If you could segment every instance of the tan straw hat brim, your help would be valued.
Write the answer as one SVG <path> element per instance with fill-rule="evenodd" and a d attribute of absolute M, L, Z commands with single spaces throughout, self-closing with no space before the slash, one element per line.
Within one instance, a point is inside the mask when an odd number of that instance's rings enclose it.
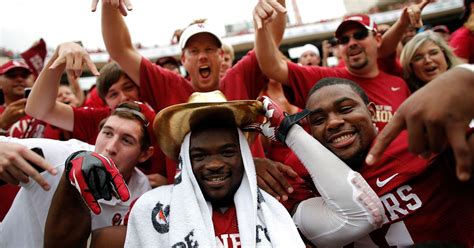
<path fill-rule="evenodd" d="M 208 118 L 213 119 L 216 117 L 229 118 L 234 118 L 237 127 L 242 127 L 255 122 L 261 122 L 264 118 L 261 102 L 254 100 L 241 100 L 239 101 L 217 102 L 201 102 L 177 104 L 166 108 L 159 112 L 155 118 L 153 125 L 155 136 L 163 152 L 169 157 L 173 159 L 177 159 L 179 155 L 181 145 L 186 134 L 190 132 L 193 125 L 200 120 Z"/>

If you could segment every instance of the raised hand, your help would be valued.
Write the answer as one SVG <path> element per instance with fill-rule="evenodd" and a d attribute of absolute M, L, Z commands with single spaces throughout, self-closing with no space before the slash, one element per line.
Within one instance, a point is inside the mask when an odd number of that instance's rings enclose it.
<path fill-rule="evenodd" d="M 58 56 L 57 58 L 50 67 L 50 69 L 54 69 L 62 65 L 66 65 L 65 71 L 74 78 L 78 78 L 82 73 L 84 63 L 88 67 L 94 76 L 98 76 L 99 73 L 95 65 L 91 59 L 89 55 L 83 47 L 76 43 L 72 42 L 68 42 L 66 43 L 60 44 L 57 50 Z"/>
<path fill-rule="evenodd" d="M 253 18 L 257 28 L 258 29 L 262 28 L 264 23 L 267 23 L 273 21 L 276 17 L 278 13 L 286 13 L 286 8 L 284 7 L 279 3 L 275 0 L 259 0 L 253 11 Z"/>
<path fill-rule="evenodd" d="M 417 4 L 414 4 L 404 8 L 402 12 L 402 17 L 400 17 L 406 19 L 404 20 L 409 20 L 411 26 L 418 28 L 422 27 L 423 23 L 421 17 L 421 13 L 425 6 L 431 2 L 433 2 L 433 0 L 424 0 Z"/>
<path fill-rule="evenodd" d="M 78 151 L 69 156 L 65 164 L 66 174 L 67 178 L 73 186 L 77 189 L 85 203 L 94 214 L 101 214 L 101 208 L 98 202 L 99 199 L 111 200 L 113 194 L 118 200 L 127 201 L 130 197 L 130 192 L 122 176 L 112 160 L 100 154 L 94 152 Z"/>
<path fill-rule="evenodd" d="M 109 4 L 115 7 L 116 8 L 118 8 L 123 16 L 127 16 L 129 11 L 133 10 L 133 7 L 130 1 L 131 0 L 103 0 L 103 4 Z M 99 0 L 93 0 L 91 6 L 91 11 L 94 12 L 96 11 Z"/>

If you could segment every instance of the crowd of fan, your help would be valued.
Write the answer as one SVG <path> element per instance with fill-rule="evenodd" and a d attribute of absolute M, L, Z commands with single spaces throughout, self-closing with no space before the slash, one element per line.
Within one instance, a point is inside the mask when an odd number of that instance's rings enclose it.
<path fill-rule="evenodd" d="M 378 25 L 366 14 L 353 14 L 345 17 L 337 28 L 334 40 L 321 42 L 321 50 L 312 43 L 289 50 L 289 59 L 279 50 L 286 24 L 285 0 L 264 0 L 257 3 L 252 13 L 255 29 L 255 46 L 237 62 L 231 45 L 225 44 L 204 20 L 197 20 L 176 34 L 176 42 L 183 51 L 179 61 L 173 57 L 162 57 L 153 62 L 142 56 L 132 42 L 124 17 L 132 8 L 130 1 L 108 0 L 102 3 L 102 37 L 112 61 L 98 70 L 83 47 L 74 42 L 63 42 L 39 71 L 33 61 L 12 60 L 0 66 L 0 84 L 4 102 L 0 109 L 0 247 L 58 247 L 91 245 L 95 246 L 232 247 L 344 246 L 379 247 L 421 245 L 474 247 L 474 191 L 471 174 L 474 165 L 472 128 L 474 93 L 474 1 L 466 0 L 460 28 L 451 33 L 445 25 L 431 27 L 422 24 L 421 13 L 430 0 L 404 6 L 399 19 L 392 25 Z M 96 85 L 84 95 L 77 82 L 85 66 L 97 77 Z"/>

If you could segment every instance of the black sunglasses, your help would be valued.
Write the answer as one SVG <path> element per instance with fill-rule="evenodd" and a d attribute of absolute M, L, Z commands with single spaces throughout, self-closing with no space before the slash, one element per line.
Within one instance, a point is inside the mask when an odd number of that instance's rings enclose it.
<path fill-rule="evenodd" d="M 116 107 L 114 112 L 126 112 L 131 114 L 141 122 L 144 126 L 144 127 L 148 127 L 150 123 L 149 122 L 145 116 L 141 111 L 141 109 L 139 105 L 130 102 L 126 102 L 120 104 Z"/>
<path fill-rule="evenodd" d="M 359 41 L 364 39 L 368 37 L 369 32 L 367 29 L 363 29 L 356 32 L 354 32 L 352 36 L 344 35 L 343 35 L 339 38 L 338 39 L 338 44 L 340 44 L 344 45 L 350 42 L 351 37 Z"/>
<path fill-rule="evenodd" d="M 12 69 L 8 71 L 4 74 L 7 78 L 14 79 L 18 77 L 20 77 L 24 79 L 28 78 L 31 74 L 31 72 L 26 69 L 22 68 L 17 68 L 19 69 Z"/>

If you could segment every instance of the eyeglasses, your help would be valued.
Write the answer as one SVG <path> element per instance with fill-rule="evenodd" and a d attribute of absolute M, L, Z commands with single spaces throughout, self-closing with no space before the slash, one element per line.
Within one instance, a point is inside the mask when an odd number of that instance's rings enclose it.
<path fill-rule="evenodd" d="M 428 53 L 422 54 L 417 54 L 414 56 L 413 57 L 411 61 L 409 62 L 414 63 L 420 62 L 425 60 L 427 56 L 431 59 L 436 56 L 443 54 L 443 50 L 439 49 L 432 49 L 427 52 Z"/>
<path fill-rule="evenodd" d="M 126 112 L 131 114 L 141 122 L 144 126 L 144 127 L 148 127 L 150 123 L 142 112 L 141 107 L 137 104 L 136 104 L 129 102 L 125 102 L 120 104 L 116 107 L 114 112 Z"/>
<path fill-rule="evenodd" d="M 369 32 L 370 31 L 366 29 L 362 29 L 353 33 L 352 36 L 344 35 L 343 35 L 339 38 L 338 39 L 338 43 L 343 45 L 348 44 L 351 38 L 353 38 L 358 41 L 363 40 L 368 37 Z"/>

